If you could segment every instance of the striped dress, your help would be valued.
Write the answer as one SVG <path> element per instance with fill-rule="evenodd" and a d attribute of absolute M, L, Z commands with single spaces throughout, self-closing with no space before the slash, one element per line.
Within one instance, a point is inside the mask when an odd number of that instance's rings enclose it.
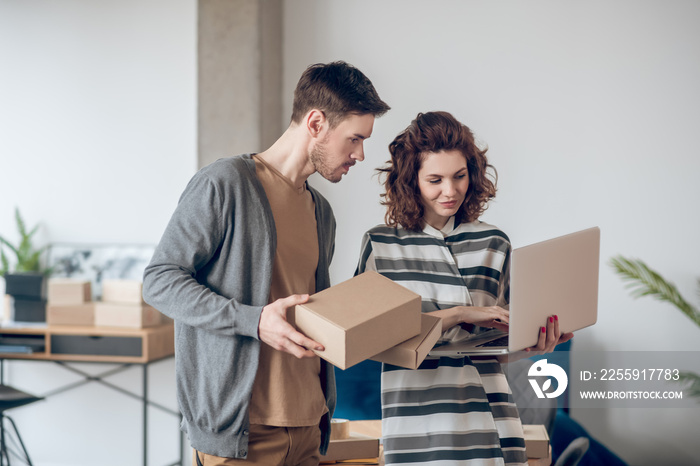
<path fill-rule="evenodd" d="M 521 422 L 502 368 L 496 359 L 485 358 L 459 357 L 427 358 L 416 371 L 384 364 L 382 368 L 382 426 L 385 460 L 387 465 L 479 466 L 494 465 L 519 465 L 527 463 Z M 509 285 L 509 258 L 511 247 L 508 237 L 496 227 L 480 222 L 456 225 L 452 217 L 441 231 L 428 226 L 418 232 L 378 225 L 364 234 L 358 273 L 374 270 L 422 296 L 422 312 L 429 312 L 461 305 L 487 306 L 498 305 L 507 308 Z M 485 329 L 468 325 L 457 325 L 443 333 L 438 344 L 467 338 Z"/>

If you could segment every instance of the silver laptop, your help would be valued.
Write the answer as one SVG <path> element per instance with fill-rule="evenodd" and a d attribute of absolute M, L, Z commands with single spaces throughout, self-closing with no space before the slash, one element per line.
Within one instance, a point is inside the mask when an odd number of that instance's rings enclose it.
<path fill-rule="evenodd" d="M 519 351 L 537 344 L 541 327 L 545 325 L 547 318 L 552 315 L 558 315 L 561 333 L 572 332 L 595 324 L 597 317 L 600 238 L 600 228 L 595 227 L 519 248 L 513 250 L 511 258 L 510 320 L 509 331 L 490 330 L 463 342 L 446 344 L 433 349 L 429 354 L 433 356 L 482 355 L 505 354 Z"/>

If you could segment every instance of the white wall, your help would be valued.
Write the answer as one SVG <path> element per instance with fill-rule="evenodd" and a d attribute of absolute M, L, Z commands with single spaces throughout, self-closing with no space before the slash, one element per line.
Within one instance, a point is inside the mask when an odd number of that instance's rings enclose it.
<path fill-rule="evenodd" d="M 602 259 L 621 253 L 642 258 L 674 282 L 696 304 L 695 282 L 700 249 L 697 240 L 700 159 L 695 152 L 694 130 L 700 121 L 700 60 L 697 55 L 700 33 L 694 25 L 700 5 L 692 1 L 541 1 L 520 2 L 387 0 L 381 1 L 291 0 L 285 1 L 285 125 L 289 117 L 293 85 L 306 64 L 344 58 L 366 72 L 393 110 L 377 121 L 373 137 L 366 144 L 367 159 L 337 186 L 314 180 L 333 203 L 340 226 L 332 279 L 337 282 L 352 276 L 363 231 L 383 220 L 374 170 L 388 158 L 387 144 L 420 110 L 450 110 L 490 146 L 490 156 L 500 175 L 500 192 L 484 219 L 505 228 L 516 246 L 598 223 L 603 231 Z M 0 233 L 14 232 L 13 209 L 18 204 L 28 224 L 42 223 L 41 238 L 46 241 L 156 243 L 181 192 L 196 166 L 196 12 L 195 1 L 0 1 Z M 15 413 L 37 465 L 119 465 L 140 463 L 140 404 L 98 386 L 87 386 Z M 700 429 L 700 411 L 629 410 L 577 412 L 573 415 L 632 464 L 689 464 L 700 455 L 695 433 Z M 698 350 L 699 331 L 672 307 L 649 300 L 631 301 L 617 277 L 602 267 L 599 323 L 575 337 L 576 348 L 642 350 L 651 335 L 675 332 L 661 343 L 665 350 Z M 9 383 L 40 394 L 75 378 L 50 364 L 12 362 L 8 370 Z M 151 464 L 167 463 L 173 459 L 178 426 L 169 417 L 153 411 Z M 152 367 L 152 393 L 157 401 L 175 407 L 172 359 Z M 140 390 L 139 371 L 114 377 L 114 383 Z M 84 369 L 95 373 L 104 366 L 84 365 Z"/>
<path fill-rule="evenodd" d="M 483 219 L 502 227 L 517 246 L 598 224 L 602 231 L 602 263 L 617 253 L 641 258 L 675 283 L 689 300 L 699 305 L 696 289 L 700 258 L 698 202 L 700 198 L 700 163 L 695 132 L 700 122 L 700 31 L 696 26 L 700 3 L 691 1 L 486 1 L 352 0 L 288 0 L 285 4 L 285 77 L 286 115 L 290 112 L 292 90 L 301 71 L 310 63 L 344 59 L 364 71 L 393 110 L 376 122 L 372 138 L 366 142 L 366 158 L 339 185 L 313 180 L 333 204 L 339 225 L 332 275 L 335 282 L 349 278 L 355 269 L 362 232 L 383 220 L 383 210 L 378 203 L 381 189 L 372 171 L 388 158 L 387 144 L 421 111 L 448 110 L 468 125 L 490 149 L 489 154 L 500 175 L 498 197 Z M 660 350 L 700 350 L 700 330 L 672 306 L 649 300 L 632 300 L 608 265 L 601 265 L 599 323 L 575 336 L 573 348 L 603 350 L 647 350 L 650 336 L 662 336 Z M 599 409 L 573 413 L 597 438 L 602 439 L 631 464 L 696 464 L 699 453 L 700 410 Z"/>
<path fill-rule="evenodd" d="M 196 8 L 195 0 L 60 1 L 40 0 L 27 1 L 0 0 L 0 233 L 15 240 L 14 208 L 18 205 L 28 225 L 42 224 L 36 241 L 151 244 L 157 243 L 181 192 L 196 167 Z M 13 412 L 35 464 L 94 465 L 141 464 L 141 403 L 94 383 Z M 6 382 L 40 395 L 79 378 L 51 364 L 10 362 L 6 370 Z M 151 464 L 168 464 L 177 458 L 178 419 L 151 409 Z M 152 398 L 158 402 L 175 409 L 173 359 L 154 364 L 150 372 Z M 141 370 L 134 369 L 107 380 L 138 393 L 141 389 Z M 93 374 L 108 369 L 105 365 L 90 364 L 77 366 Z"/>

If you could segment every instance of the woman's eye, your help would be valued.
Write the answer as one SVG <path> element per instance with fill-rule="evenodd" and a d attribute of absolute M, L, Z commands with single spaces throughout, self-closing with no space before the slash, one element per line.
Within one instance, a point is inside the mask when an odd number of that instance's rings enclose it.
<path fill-rule="evenodd" d="M 439 179 L 435 179 L 433 180 L 429 180 L 429 183 L 432 184 L 436 184 L 440 183 L 441 180 Z"/>

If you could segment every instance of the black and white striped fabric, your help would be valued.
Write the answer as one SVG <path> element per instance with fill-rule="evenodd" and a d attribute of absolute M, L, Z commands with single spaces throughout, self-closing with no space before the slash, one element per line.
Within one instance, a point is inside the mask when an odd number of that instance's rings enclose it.
<path fill-rule="evenodd" d="M 382 370 L 382 429 L 386 465 L 478 466 L 495 465 L 519 465 L 527 463 L 521 422 L 502 368 L 496 360 L 464 357 L 428 357 L 416 371 L 384 364 Z M 422 296 L 422 311 L 427 312 L 462 305 L 486 306 L 497 305 L 507 308 L 509 285 L 508 267 L 511 248 L 509 238 L 496 227 L 480 222 L 467 223 L 455 226 L 453 217 L 441 231 L 428 226 L 420 233 L 380 225 L 364 235 L 358 273 L 374 270 Z M 468 338 L 483 329 L 457 325 L 443 333 L 440 343 Z"/>

